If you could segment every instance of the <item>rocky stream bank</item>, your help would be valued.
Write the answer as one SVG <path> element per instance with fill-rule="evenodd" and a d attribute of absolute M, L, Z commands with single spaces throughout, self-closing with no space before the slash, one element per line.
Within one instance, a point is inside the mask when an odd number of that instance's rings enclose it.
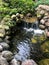
<path fill-rule="evenodd" d="M 31 16 L 33 15 L 29 13 L 24 17 L 24 15 L 22 14 L 17 13 L 16 15 L 14 14 L 10 16 L 12 17 L 7 16 L 9 17 L 7 17 L 9 22 L 15 20 L 15 21 L 17 24 L 16 25 L 11 27 L 9 25 L 11 24 L 8 25 L 6 24 L 7 20 L 5 17 L 1 22 L 0 27 L 0 65 L 49 65 L 49 6 L 47 5 L 40 5 L 36 8 L 37 14 L 36 12 L 37 16 L 38 17 L 34 16 L 36 17 Z"/>

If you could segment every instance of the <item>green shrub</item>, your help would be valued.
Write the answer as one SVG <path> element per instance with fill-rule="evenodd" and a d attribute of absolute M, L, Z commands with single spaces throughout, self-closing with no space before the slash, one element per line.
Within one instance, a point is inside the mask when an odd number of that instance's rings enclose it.
<path fill-rule="evenodd" d="M 15 11 L 15 13 L 17 8 L 17 12 L 23 13 L 32 12 L 33 12 L 33 10 L 34 2 L 31 0 L 3 0 L 3 6 L 8 7 L 14 10 L 10 11 L 13 12 Z"/>
<path fill-rule="evenodd" d="M 48 5 L 49 5 L 49 0 L 40 0 L 36 2 L 35 7 L 36 7 L 41 4 L 45 5 L 43 4 Z"/>

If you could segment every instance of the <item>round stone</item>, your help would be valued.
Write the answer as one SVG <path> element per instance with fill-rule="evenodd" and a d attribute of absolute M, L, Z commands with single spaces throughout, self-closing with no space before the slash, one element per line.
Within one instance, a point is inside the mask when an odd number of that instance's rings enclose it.
<path fill-rule="evenodd" d="M 14 59 L 9 63 L 12 65 L 20 65 L 18 61 L 15 59 Z"/>
<path fill-rule="evenodd" d="M 39 28 L 44 29 L 45 29 L 45 26 L 43 25 L 39 25 Z"/>
<path fill-rule="evenodd" d="M 0 44 L 3 48 L 4 49 L 8 49 L 9 47 L 9 45 L 7 43 L 3 42 L 0 43 Z"/>
<path fill-rule="evenodd" d="M 46 22 L 45 25 L 49 27 L 49 22 Z"/>
<path fill-rule="evenodd" d="M 45 21 L 42 19 L 40 22 L 40 23 L 45 24 Z"/>
<path fill-rule="evenodd" d="M 22 65 L 37 65 L 37 63 L 35 61 L 31 60 L 24 60 L 26 61 L 22 62 Z"/>
<path fill-rule="evenodd" d="M 42 15 L 46 12 L 43 10 L 41 10 L 40 13 Z"/>
<path fill-rule="evenodd" d="M 12 52 L 8 51 L 3 51 L 2 54 L 3 57 L 6 58 L 7 62 L 8 61 L 12 60 L 13 56 Z"/>
<path fill-rule="evenodd" d="M 9 65 L 6 59 L 2 57 L 0 57 L 0 65 Z"/>
<path fill-rule="evenodd" d="M 12 19 L 16 18 L 16 15 L 12 15 L 11 18 Z"/>

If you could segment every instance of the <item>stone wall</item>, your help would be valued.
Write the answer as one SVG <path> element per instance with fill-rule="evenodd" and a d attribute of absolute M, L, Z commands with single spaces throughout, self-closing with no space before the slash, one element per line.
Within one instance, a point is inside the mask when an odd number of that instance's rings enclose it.
<path fill-rule="evenodd" d="M 43 31 L 44 29 L 46 34 L 49 38 L 49 6 L 47 5 L 39 5 L 36 9 L 37 13 L 37 17 L 39 21 L 39 28 L 43 29 Z"/>

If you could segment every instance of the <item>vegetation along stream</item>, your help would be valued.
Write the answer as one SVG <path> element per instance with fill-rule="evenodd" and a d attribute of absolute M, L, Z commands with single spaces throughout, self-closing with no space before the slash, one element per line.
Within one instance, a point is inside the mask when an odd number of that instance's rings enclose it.
<path fill-rule="evenodd" d="M 0 65 L 49 65 L 49 0 L 0 0 Z"/>

